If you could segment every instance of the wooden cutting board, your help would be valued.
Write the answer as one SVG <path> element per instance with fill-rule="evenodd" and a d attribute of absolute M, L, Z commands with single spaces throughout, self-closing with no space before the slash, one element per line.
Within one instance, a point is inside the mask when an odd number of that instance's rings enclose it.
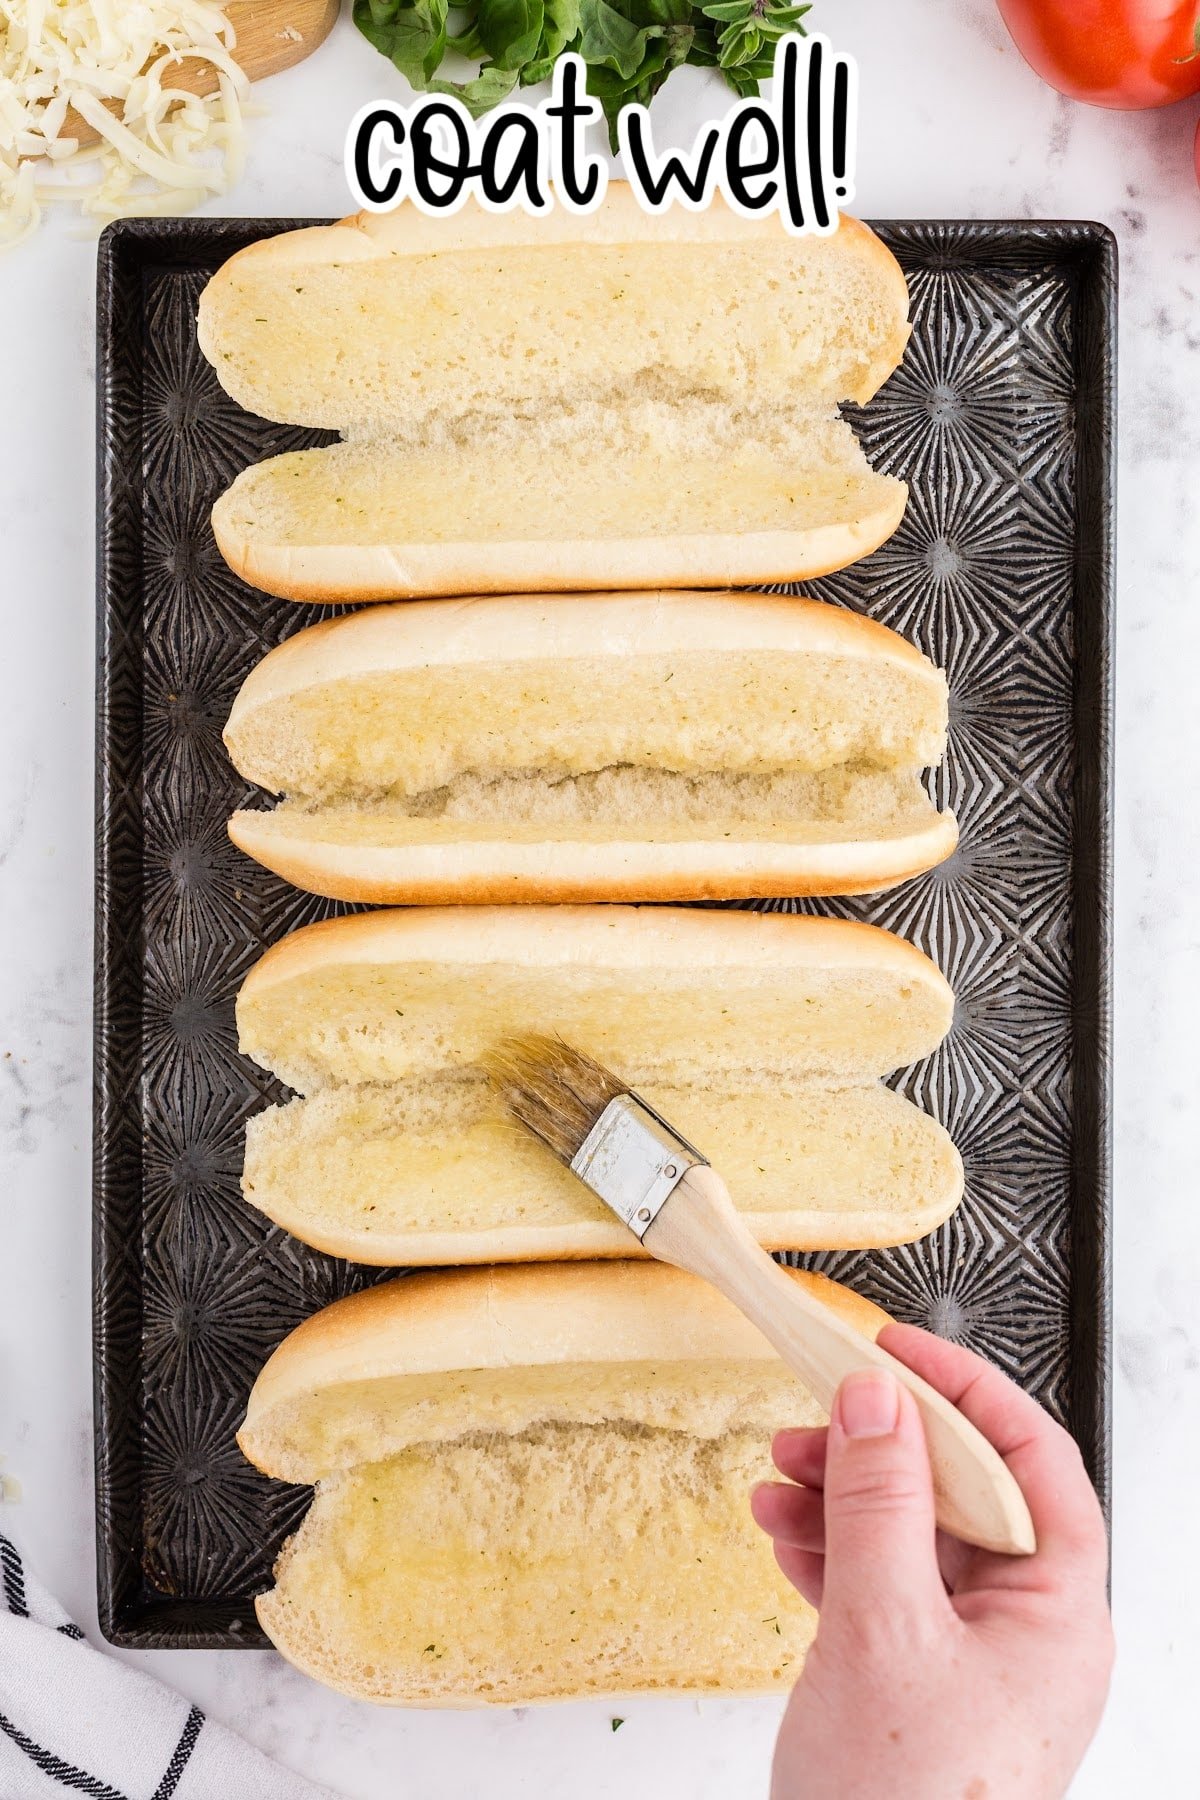
<path fill-rule="evenodd" d="M 339 0 L 232 0 L 224 9 L 236 29 L 237 41 L 233 56 L 251 82 L 290 68 L 311 54 L 327 37 L 338 16 Z M 183 62 L 171 76 L 171 83 L 199 95 L 214 92 L 219 84 L 211 66 L 198 60 Z M 69 109 L 61 135 L 78 139 L 82 145 L 96 142 L 99 134 Z"/>

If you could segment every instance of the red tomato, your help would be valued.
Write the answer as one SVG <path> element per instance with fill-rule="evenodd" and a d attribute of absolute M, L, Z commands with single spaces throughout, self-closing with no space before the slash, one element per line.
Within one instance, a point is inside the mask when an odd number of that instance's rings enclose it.
<path fill-rule="evenodd" d="M 1050 85 L 1071 98 L 1110 108 L 1137 109 L 1166 105 L 1200 91 L 1200 57 L 1193 57 L 1199 0 L 1171 0 L 998 0 L 999 10 L 1019 50 L 1034 70 Z"/>

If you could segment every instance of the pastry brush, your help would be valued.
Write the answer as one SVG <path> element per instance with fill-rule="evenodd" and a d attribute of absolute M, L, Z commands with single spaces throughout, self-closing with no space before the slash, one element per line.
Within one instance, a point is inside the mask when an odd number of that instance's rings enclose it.
<path fill-rule="evenodd" d="M 806 1291 L 757 1243 L 732 1203 L 727 1187 L 702 1153 L 608 1069 L 555 1037 L 533 1036 L 511 1040 L 486 1059 L 488 1074 L 510 1118 L 531 1132 L 626 1224 L 652 1256 L 709 1280 L 752 1322 L 827 1411 L 843 1378 L 858 1369 L 885 1368 L 914 1396 L 922 1419 L 931 1462 L 938 1525 L 966 1543 L 1009 1554 L 1029 1554 L 1037 1547 L 1032 1522 L 1021 1490 L 997 1451 L 943 1395 Z"/>

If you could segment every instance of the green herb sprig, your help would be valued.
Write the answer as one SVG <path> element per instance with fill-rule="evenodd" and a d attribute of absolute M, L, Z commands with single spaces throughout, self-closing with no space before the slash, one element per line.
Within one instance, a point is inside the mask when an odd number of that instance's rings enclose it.
<path fill-rule="evenodd" d="M 354 0 L 354 22 L 373 45 L 392 61 L 416 91 L 455 94 L 477 118 L 521 87 L 545 81 L 562 51 L 577 51 L 587 66 L 587 87 L 603 106 L 613 150 L 617 149 L 617 120 L 622 107 L 632 103 L 648 105 L 673 70 L 685 64 L 717 68 L 740 97 L 758 95 L 760 82 L 771 77 L 775 43 L 787 32 L 804 32 L 802 21 L 811 6 L 783 4 L 781 0 L 714 0 L 699 6 L 688 0 L 473 0 L 451 9 L 447 0 Z M 438 75 L 448 51 L 480 64 L 476 75 L 460 82 Z"/>

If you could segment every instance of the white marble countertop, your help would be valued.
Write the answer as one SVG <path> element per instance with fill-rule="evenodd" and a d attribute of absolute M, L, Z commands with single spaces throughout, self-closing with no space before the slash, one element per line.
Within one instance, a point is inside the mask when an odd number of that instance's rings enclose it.
<path fill-rule="evenodd" d="M 1192 656 L 1200 653 L 1200 610 L 1189 591 L 1200 564 L 1200 198 L 1191 171 L 1191 137 L 1200 101 L 1138 116 L 1074 107 L 1040 84 L 1010 46 L 990 0 L 817 1 L 813 20 L 859 57 L 862 82 L 857 209 L 871 216 L 1089 217 L 1109 223 L 1121 245 L 1116 1003 L 1115 1602 L 1121 1657 L 1109 1716 L 1074 1792 L 1083 1800 L 1197 1791 L 1190 1729 L 1200 1677 L 1196 1575 L 1187 1551 L 1200 1485 L 1200 1338 L 1193 1318 L 1200 1261 L 1200 1217 L 1195 1202 L 1193 1022 L 1200 1004 L 1195 888 L 1200 875 L 1200 819 L 1186 771 L 1200 768 L 1200 728 Z M 89 1266 L 93 643 L 93 244 L 57 221 L 0 265 L 0 580 L 6 638 L 0 670 L 0 1468 L 18 1495 L 0 1503 L 0 1519 L 80 1622 L 94 1634 Z M 135 1657 L 278 1758 L 357 1797 L 414 1793 L 427 1800 L 570 1794 L 581 1800 L 685 1793 L 692 1800 L 764 1796 L 777 1702 L 625 1702 L 618 1734 L 607 1703 L 494 1714 L 380 1712 L 319 1689 L 271 1654 L 176 1652 Z M 315 60 L 263 87 L 244 181 L 214 212 L 313 215 L 346 210 L 342 133 L 359 103 L 404 85 L 345 19 Z M 655 107 L 659 140 L 681 143 L 729 102 L 722 85 L 689 70 L 675 77 Z"/>

